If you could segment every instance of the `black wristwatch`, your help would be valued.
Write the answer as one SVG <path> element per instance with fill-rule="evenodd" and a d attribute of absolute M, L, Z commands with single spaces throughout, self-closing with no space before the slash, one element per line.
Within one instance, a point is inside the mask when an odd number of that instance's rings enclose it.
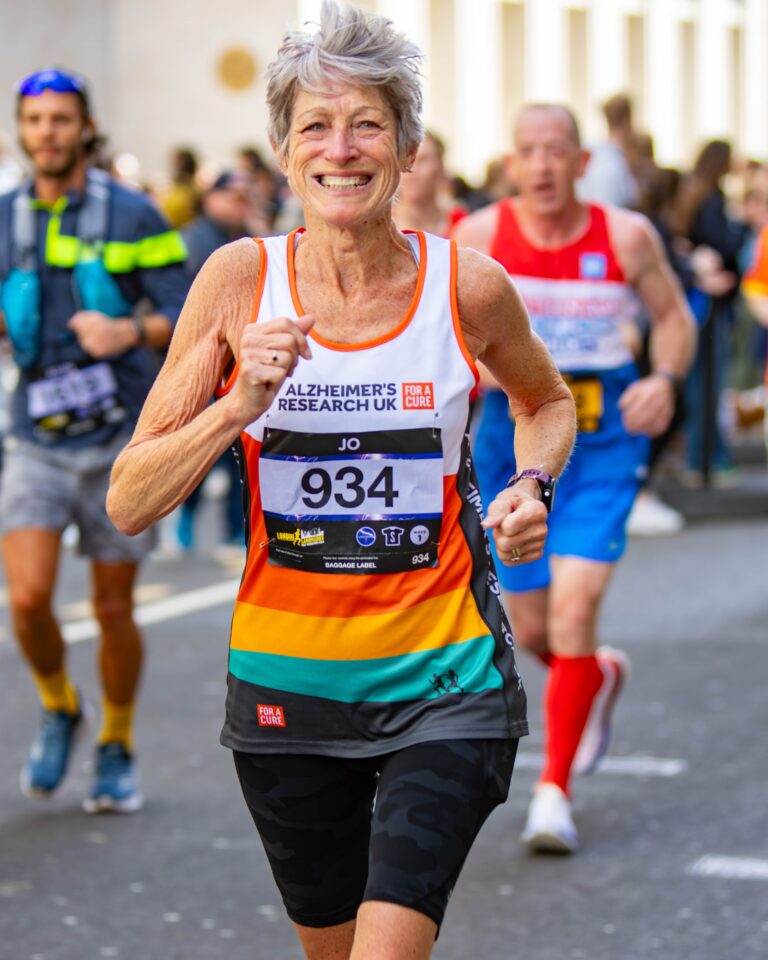
<path fill-rule="evenodd" d="M 554 500 L 556 481 L 552 476 L 538 469 L 526 469 L 513 475 L 506 484 L 506 488 L 511 487 L 519 481 L 526 478 L 535 479 L 538 483 L 542 499 L 548 513 L 552 511 Z"/>

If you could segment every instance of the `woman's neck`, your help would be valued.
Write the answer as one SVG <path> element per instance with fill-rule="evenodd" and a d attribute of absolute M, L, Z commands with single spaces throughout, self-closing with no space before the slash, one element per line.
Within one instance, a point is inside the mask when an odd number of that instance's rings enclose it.
<path fill-rule="evenodd" d="M 338 228 L 321 221 L 313 222 L 311 215 L 307 220 L 307 232 L 301 235 L 296 255 L 297 274 L 301 273 L 303 283 L 321 283 L 326 287 L 334 290 L 343 296 L 353 296 L 373 280 L 378 280 L 390 273 L 402 270 L 404 257 L 413 262 L 410 244 L 399 231 L 390 216 L 382 217 L 379 221 L 366 223 L 354 228 Z"/>

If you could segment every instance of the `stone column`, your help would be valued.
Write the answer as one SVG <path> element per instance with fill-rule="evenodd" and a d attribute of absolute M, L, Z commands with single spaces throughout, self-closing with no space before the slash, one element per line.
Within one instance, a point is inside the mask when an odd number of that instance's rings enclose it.
<path fill-rule="evenodd" d="M 455 134 L 452 155 L 454 165 L 460 173 L 475 181 L 482 178 L 487 162 L 504 151 L 504 126 L 502 121 L 501 72 L 501 50 L 502 20 L 499 0 L 454 0 L 455 32 L 455 75 L 456 79 Z"/>
<path fill-rule="evenodd" d="M 667 0 L 649 0 L 646 15 L 645 69 L 646 81 L 646 125 L 653 135 L 657 162 L 663 165 L 677 166 L 688 162 L 682 142 L 680 118 L 681 114 L 680 63 L 681 50 L 679 24 L 672 4 Z"/>
<path fill-rule="evenodd" d="M 742 111 L 742 129 L 740 133 L 741 149 L 745 155 L 761 160 L 768 160 L 768 50 L 768 4 L 763 0 L 745 0 L 742 48 L 743 52 L 742 77 L 744 95 Z"/>

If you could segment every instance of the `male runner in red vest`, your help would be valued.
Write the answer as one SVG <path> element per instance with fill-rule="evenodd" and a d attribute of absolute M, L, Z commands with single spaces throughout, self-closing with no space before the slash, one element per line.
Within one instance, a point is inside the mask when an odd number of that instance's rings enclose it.
<path fill-rule="evenodd" d="M 579 416 L 579 435 L 572 460 L 560 483 L 543 559 L 521 567 L 497 567 L 517 640 L 550 668 L 545 695 L 545 766 L 533 799 L 522 839 L 534 850 L 575 851 L 578 841 L 571 814 L 569 783 L 572 770 L 593 771 L 607 749 L 611 709 L 629 667 L 625 655 L 596 645 L 596 625 L 600 604 L 625 543 L 624 525 L 646 467 L 648 438 L 663 432 L 672 417 L 675 387 L 687 370 L 692 355 L 694 328 L 680 287 L 665 260 L 659 240 L 646 218 L 626 210 L 579 203 L 574 189 L 587 161 L 573 114 L 562 106 L 538 104 L 525 106 L 517 119 L 512 174 L 520 195 L 484 209 L 462 221 L 455 234 L 458 243 L 491 255 L 506 267 L 521 292 L 534 326 L 572 386 Z M 542 479 L 515 474 L 536 465 L 514 463 L 514 429 L 503 393 L 494 389 L 487 392 L 476 444 L 476 464 L 485 503 L 510 481 L 531 485 Z M 638 298 L 651 321 L 652 374 L 640 379 L 634 364 L 635 316 Z"/>

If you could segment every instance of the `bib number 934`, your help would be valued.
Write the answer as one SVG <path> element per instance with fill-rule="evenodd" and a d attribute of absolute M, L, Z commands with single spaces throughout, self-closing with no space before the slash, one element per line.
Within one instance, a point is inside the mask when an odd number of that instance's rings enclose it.
<path fill-rule="evenodd" d="M 322 468 L 315 467 L 305 472 L 301 478 L 302 502 L 308 508 L 324 508 L 332 499 L 341 507 L 347 509 L 355 509 L 368 501 L 379 499 L 386 508 L 393 508 L 400 493 L 395 488 L 393 466 L 385 466 L 367 486 L 362 469 L 347 465 L 332 473 Z"/>

